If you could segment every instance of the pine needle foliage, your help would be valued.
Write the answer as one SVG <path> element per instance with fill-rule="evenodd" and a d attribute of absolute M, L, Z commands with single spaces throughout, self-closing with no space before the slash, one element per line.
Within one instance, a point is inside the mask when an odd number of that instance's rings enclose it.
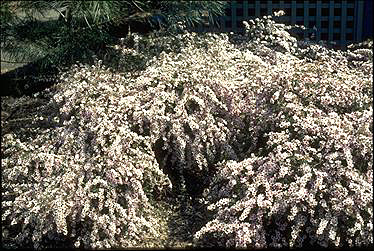
<path fill-rule="evenodd" d="M 100 45 L 110 42 L 111 38 L 105 31 L 102 24 L 120 15 L 119 10 L 119 2 L 113 1 L 21 1 L 14 3 L 4 3 L 1 9 L 8 14 L 7 19 L 3 21 L 1 27 L 2 35 L 2 50 L 8 54 L 14 61 L 31 61 L 42 59 L 42 68 L 48 65 L 55 65 L 69 63 L 82 59 L 88 58 L 93 55 Z M 55 12 L 55 18 L 48 18 L 46 14 Z"/>
<path fill-rule="evenodd" d="M 53 66 L 59 68 L 80 61 L 92 60 L 93 56 L 104 50 L 116 40 L 109 32 L 110 27 L 127 23 L 132 20 L 147 23 L 152 26 L 176 32 L 181 23 L 191 27 L 207 18 L 214 23 L 214 16 L 222 14 L 226 3 L 225 1 L 154 1 L 148 0 L 142 1 L 138 0 L 120 1 L 90 1 L 76 0 L 74 1 L 19 1 L 1 2 L 1 48 L 14 62 L 27 62 L 39 60 L 41 69 Z M 55 13 L 54 18 L 50 18 L 50 13 Z"/>

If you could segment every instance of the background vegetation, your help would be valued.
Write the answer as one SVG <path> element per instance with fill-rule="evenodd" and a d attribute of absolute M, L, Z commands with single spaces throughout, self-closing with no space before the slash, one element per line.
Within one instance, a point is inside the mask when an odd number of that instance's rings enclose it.
<path fill-rule="evenodd" d="M 185 25 L 191 27 L 200 22 L 205 21 L 214 22 L 214 16 L 222 14 L 226 1 L 143 1 L 135 0 L 132 1 L 1 1 L 1 49 L 6 59 L 2 58 L 7 63 L 13 62 L 17 64 L 31 63 L 22 68 L 2 76 L 4 82 L 8 83 L 6 91 L 1 95 L 20 95 L 24 93 L 31 93 L 50 85 L 52 81 L 45 81 L 45 79 L 51 78 L 56 72 L 78 61 L 84 63 L 93 63 L 94 59 L 103 59 L 105 64 L 114 59 L 110 57 L 114 52 L 112 46 L 119 37 L 126 37 L 129 32 L 139 32 L 144 34 L 156 29 L 162 29 L 172 33 L 178 31 L 179 27 Z M 25 85 L 30 87 L 26 90 Z"/>

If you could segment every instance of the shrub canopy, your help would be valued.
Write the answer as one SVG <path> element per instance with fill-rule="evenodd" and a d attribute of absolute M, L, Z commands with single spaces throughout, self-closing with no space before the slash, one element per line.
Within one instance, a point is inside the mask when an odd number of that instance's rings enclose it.
<path fill-rule="evenodd" d="M 330 50 L 321 45 L 295 41 L 286 31 L 285 27 L 266 17 L 247 25 L 247 35 L 183 33 L 171 36 L 163 35 L 137 36 L 133 47 L 117 45 L 116 49 L 122 55 L 119 64 L 124 72 L 116 72 L 97 62 L 93 65 L 76 65 L 61 75 L 60 82 L 47 91 L 7 102 L 8 111 L 28 106 L 28 117 L 16 121 L 17 114 L 2 121 L 2 185 L 2 226 L 3 242 L 6 247 L 48 247 L 59 245 L 92 248 L 163 247 L 172 245 L 170 231 L 175 211 L 185 220 L 178 227 L 188 226 L 192 239 L 179 239 L 181 245 L 240 247 L 318 247 L 372 246 L 373 192 L 372 51 L 367 49 L 343 52 Z M 167 204 L 169 196 L 185 206 Z M 188 217 L 199 220 L 192 224 Z"/>

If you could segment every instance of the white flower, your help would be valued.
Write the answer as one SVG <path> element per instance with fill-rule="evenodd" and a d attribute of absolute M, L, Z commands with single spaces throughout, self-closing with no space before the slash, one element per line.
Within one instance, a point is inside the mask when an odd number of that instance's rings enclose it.
<path fill-rule="evenodd" d="M 285 12 L 282 10 L 277 11 L 279 12 L 274 12 L 274 16 L 281 16 L 285 15 Z"/>

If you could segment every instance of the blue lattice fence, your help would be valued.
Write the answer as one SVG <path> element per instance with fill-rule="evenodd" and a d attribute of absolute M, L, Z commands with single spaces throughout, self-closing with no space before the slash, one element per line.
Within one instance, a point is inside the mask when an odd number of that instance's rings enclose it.
<path fill-rule="evenodd" d="M 285 15 L 281 17 L 277 17 L 282 23 L 303 25 L 310 29 L 300 32 L 295 32 L 301 38 L 307 38 L 318 41 L 323 40 L 335 43 L 340 47 L 344 47 L 348 44 L 353 42 L 362 41 L 363 37 L 367 33 L 372 36 L 372 31 L 368 31 L 368 23 L 373 21 L 367 19 L 367 12 L 372 13 L 372 5 L 367 4 L 369 0 L 320 0 L 300 1 L 290 0 L 278 1 L 274 0 L 260 1 L 230 1 L 225 11 L 225 15 L 218 18 L 219 27 L 214 26 L 200 25 L 196 31 L 244 32 L 242 21 L 273 14 L 273 12 L 281 9 L 285 11 Z M 371 22 L 369 28 L 372 29 Z M 366 27 L 365 32 L 362 27 Z M 310 34 L 314 31 L 314 35 Z M 368 10 L 368 5 L 371 10 Z"/>

